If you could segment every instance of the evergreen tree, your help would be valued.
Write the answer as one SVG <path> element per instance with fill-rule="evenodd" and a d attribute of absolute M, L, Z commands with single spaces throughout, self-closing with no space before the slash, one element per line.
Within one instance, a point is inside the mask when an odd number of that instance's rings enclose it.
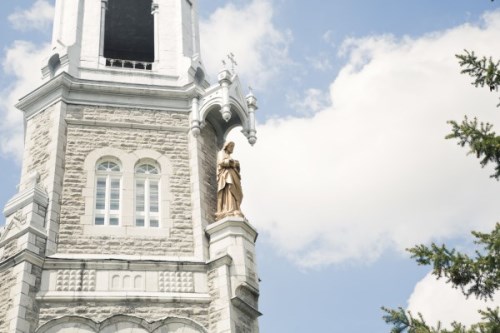
<path fill-rule="evenodd" d="M 468 145 L 470 149 L 469 153 L 474 154 L 482 160 L 480 162 L 483 167 L 489 163 L 495 164 L 495 173 L 490 176 L 500 180 L 500 136 L 496 136 L 495 132 L 492 129 L 492 125 L 488 123 L 478 123 L 477 119 L 470 120 L 466 117 L 461 123 L 454 121 L 449 122 L 452 126 L 452 133 L 447 136 L 448 139 L 454 138 L 458 139 L 458 144 L 462 146 Z M 483 57 L 482 59 L 478 59 L 474 52 L 465 51 L 464 55 L 457 55 L 460 64 L 463 68 L 462 73 L 472 76 L 474 79 L 473 85 L 482 87 L 487 86 L 492 91 L 497 91 L 500 84 L 500 61 L 495 62 L 490 58 Z"/>
<path fill-rule="evenodd" d="M 500 223 L 497 223 L 492 233 L 471 232 L 476 239 L 475 243 L 481 247 L 473 259 L 467 255 L 448 248 L 444 245 L 439 246 L 433 243 L 430 247 L 423 245 L 416 246 L 408 250 L 419 265 L 433 265 L 432 274 L 439 278 L 443 277 L 454 287 L 460 289 L 466 297 L 472 296 L 482 299 L 491 299 L 496 291 L 500 290 Z M 391 333 L 500 333 L 500 319 L 499 308 L 481 311 L 482 321 L 468 328 L 458 322 L 454 322 L 451 329 L 443 329 L 439 323 L 435 327 L 429 326 L 420 313 L 416 316 L 402 308 L 395 310 L 382 307 L 386 314 L 383 318 L 389 324 L 393 326 Z M 477 119 L 470 120 L 466 117 L 461 123 L 450 121 L 452 132 L 445 138 L 450 139 L 458 139 L 458 144 L 463 147 L 467 145 L 470 149 L 469 153 L 475 154 L 483 167 L 489 163 L 493 163 L 496 171 L 491 177 L 500 180 L 500 138 L 492 130 L 492 125 L 488 123 L 478 123 Z M 473 52 L 465 51 L 465 54 L 457 55 L 463 73 L 475 78 L 472 84 L 478 87 L 487 87 L 492 91 L 497 91 L 500 84 L 500 61 L 495 62 L 490 58 L 477 58 Z"/>

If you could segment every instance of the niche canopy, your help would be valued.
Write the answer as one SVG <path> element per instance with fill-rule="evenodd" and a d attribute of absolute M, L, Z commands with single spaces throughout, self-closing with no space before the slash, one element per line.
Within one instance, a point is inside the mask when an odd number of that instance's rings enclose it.
<path fill-rule="evenodd" d="M 257 100 L 250 87 L 250 91 L 244 98 L 239 78 L 234 69 L 235 62 L 232 53 L 228 57 L 233 63 L 233 68 L 230 70 L 225 68 L 218 73 L 218 83 L 207 88 L 202 96 L 194 98 L 192 102 L 192 109 L 191 132 L 196 137 L 198 136 L 205 125 L 207 121 L 214 127 L 217 134 L 219 146 L 222 146 L 229 131 L 235 127 L 242 126 L 242 133 L 247 137 L 248 141 L 251 145 L 255 144 L 257 140 L 256 134 L 255 113 L 257 109 Z"/>

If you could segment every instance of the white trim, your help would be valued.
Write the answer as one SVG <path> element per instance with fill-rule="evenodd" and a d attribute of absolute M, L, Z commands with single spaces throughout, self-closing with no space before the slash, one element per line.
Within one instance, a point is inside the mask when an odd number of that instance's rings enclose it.
<path fill-rule="evenodd" d="M 98 254 L 73 254 L 59 253 L 46 258 L 44 270 L 65 269 L 81 269 L 83 263 L 87 269 L 132 270 L 157 270 L 180 271 L 207 272 L 206 262 L 193 257 L 137 255 L 120 255 Z"/>
<path fill-rule="evenodd" d="M 36 227 L 32 225 L 28 225 L 23 229 L 11 236 L 8 235 L 8 226 L 10 226 L 10 223 L 5 225 L 6 228 L 4 234 L 2 234 L 2 238 L 4 235 L 9 236 L 4 239 L 1 239 L 0 243 L 0 247 L 2 247 L 10 241 L 14 239 L 19 239 L 19 238 L 27 233 L 31 233 L 37 236 L 42 238 L 47 239 L 46 231 L 42 230 L 41 230 Z"/>
<path fill-rule="evenodd" d="M 47 193 L 41 186 L 37 185 L 33 187 L 25 189 L 25 190 L 17 194 L 11 199 L 7 203 L 3 211 L 4 216 L 7 217 L 14 213 L 20 209 L 31 203 L 39 204 L 45 208 L 47 208 L 49 199 Z"/>
<path fill-rule="evenodd" d="M 156 161 L 149 159 L 140 159 L 134 169 L 134 225 L 138 227 L 149 228 L 159 228 L 162 224 L 161 218 L 162 214 L 161 199 L 162 199 L 161 192 L 161 169 Z M 158 212 L 152 213 L 151 210 L 151 182 L 153 181 L 157 182 L 158 194 L 157 202 L 158 200 Z M 137 212 L 137 196 L 138 192 L 137 187 L 138 181 L 141 181 L 143 185 L 144 207 L 144 212 Z M 158 170 L 158 174 L 138 173 L 137 169 L 144 165 L 150 165 L 154 167 Z M 144 226 L 137 226 L 137 221 L 140 217 L 144 220 Z M 158 225 L 157 227 L 152 227 L 151 222 L 152 218 L 156 218 Z"/>
<path fill-rule="evenodd" d="M 13 256 L 8 258 L 3 261 L 0 261 L 0 272 L 3 272 L 5 270 L 18 265 L 18 264 L 26 261 L 36 266 L 41 267 L 44 265 L 44 258 L 36 254 L 29 250 L 25 249 Z"/>
<path fill-rule="evenodd" d="M 245 238 L 250 242 L 255 243 L 257 239 L 258 233 L 254 227 L 244 218 L 237 217 L 227 217 L 215 223 L 209 225 L 205 230 L 207 234 L 210 238 L 210 244 L 211 244 L 227 237 L 227 235 L 237 235 L 241 236 Z"/>
<path fill-rule="evenodd" d="M 194 83 L 178 88 L 154 82 L 133 83 L 111 82 L 106 81 L 109 77 L 109 70 L 92 70 L 102 74 L 102 79 L 78 79 L 67 73 L 63 72 L 20 99 L 16 106 L 25 113 L 25 117 L 28 118 L 54 104 L 60 101 L 70 104 L 83 105 L 93 105 L 161 110 L 163 111 L 190 112 L 190 99 L 197 95 L 203 95 L 203 90 L 197 87 Z M 155 78 L 167 80 L 160 75 L 147 74 L 147 78 L 150 82 Z M 122 75 L 115 75 L 119 77 L 130 77 L 130 71 L 123 71 Z"/>
<path fill-rule="evenodd" d="M 65 119 L 66 123 L 72 125 L 95 126 L 111 128 L 119 128 L 136 129 L 149 130 L 171 132 L 182 132 L 184 133 L 188 131 L 188 127 L 178 127 L 158 125 L 144 124 L 131 123 L 125 122 L 112 122 L 92 120 L 70 119 Z"/>
<path fill-rule="evenodd" d="M 120 160 L 113 156 L 103 156 L 102 158 L 98 159 L 94 168 L 94 191 L 93 214 L 93 225 L 98 226 L 106 226 L 119 227 L 122 223 L 123 194 L 122 177 L 122 172 L 123 168 Z M 119 206 L 118 210 L 111 210 L 111 183 L 115 180 L 119 180 Z M 97 184 L 100 178 L 105 180 L 104 199 L 104 209 L 97 209 L 96 205 L 97 201 L 97 191 L 98 187 Z M 106 162 L 111 162 L 117 164 L 120 169 L 119 171 L 106 171 L 98 170 L 99 165 Z M 96 217 L 104 217 L 104 224 L 100 225 L 96 224 Z M 110 219 L 118 216 L 118 224 L 113 226 L 110 222 Z"/>
<path fill-rule="evenodd" d="M 37 300 L 47 302 L 70 302 L 80 300 L 102 302 L 111 302 L 134 301 L 139 299 L 143 302 L 147 301 L 152 302 L 170 303 L 174 302 L 193 303 L 202 303 L 200 304 L 210 303 L 212 300 L 209 294 L 201 293 L 174 293 L 152 292 L 126 292 L 122 291 L 112 292 L 103 292 L 39 292 L 36 297 Z"/>

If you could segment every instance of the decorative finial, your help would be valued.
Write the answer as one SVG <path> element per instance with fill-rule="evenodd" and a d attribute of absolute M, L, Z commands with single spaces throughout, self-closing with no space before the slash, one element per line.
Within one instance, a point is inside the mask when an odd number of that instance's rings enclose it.
<path fill-rule="evenodd" d="M 231 52 L 227 55 L 227 57 L 230 61 L 232 65 L 232 71 L 234 74 L 235 70 L 235 66 L 239 65 L 238 64 L 235 59 L 235 55 Z"/>

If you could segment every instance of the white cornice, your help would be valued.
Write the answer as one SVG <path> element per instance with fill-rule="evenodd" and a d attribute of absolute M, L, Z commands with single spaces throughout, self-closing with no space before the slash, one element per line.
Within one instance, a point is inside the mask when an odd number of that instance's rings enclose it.
<path fill-rule="evenodd" d="M 68 124 L 74 125 L 97 126 L 109 128 L 123 128 L 138 129 L 159 131 L 178 132 L 186 132 L 190 129 L 186 127 L 163 126 L 159 125 L 143 124 L 124 122 L 112 122 L 91 120 L 69 119 L 65 119 Z"/>
<path fill-rule="evenodd" d="M 47 238 L 47 236 L 43 230 L 39 230 L 39 229 L 31 225 L 28 225 L 21 230 L 16 232 L 12 235 L 6 234 L 2 235 L 2 237 L 7 236 L 3 239 L 1 239 L 0 243 L 0 247 L 2 247 L 6 244 L 13 239 L 15 239 L 19 238 L 29 232 L 33 234 L 42 238 Z"/>
<path fill-rule="evenodd" d="M 227 233 L 236 234 L 240 234 L 245 237 L 246 237 L 251 241 L 256 242 L 258 234 L 256 230 L 245 218 L 237 217 L 227 217 L 215 223 L 211 224 L 206 228 L 206 232 L 210 237 L 212 242 L 214 238 L 218 238 L 223 237 Z"/>
<path fill-rule="evenodd" d="M 36 254 L 29 250 L 24 249 L 20 252 L 14 256 L 7 259 L 1 262 L 0 263 L 0 272 L 12 267 L 16 266 L 20 263 L 26 261 L 36 266 L 41 267 L 43 266 L 44 260 L 42 257 Z"/>
<path fill-rule="evenodd" d="M 249 315 L 253 318 L 257 318 L 263 314 L 249 304 L 243 299 L 237 296 L 231 299 L 231 303 L 237 308 L 245 313 Z"/>
<path fill-rule="evenodd" d="M 204 293 L 173 293 L 151 292 L 126 292 L 120 291 L 118 292 L 41 292 L 37 294 L 36 299 L 40 301 L 51 302 L 68 302 L 85 300 L 85 301 L 108 302 L 138 301 L 136 300 L 164 303 L 172 303 L 176 302 L 189 303 L 210 303 L 211 299 L 209 295 Z"/>
<path fill-rule="evenodd" d="M 27 119 L 36 113 L 62 100 L 67 104 L 94 105 L 149 109 L 172 111 L 182 111 L 189 112 L 189 102 L 192 96 L 203 95 L 203 90 L 197 86 L 193 84 L 182 87 L 175 87 L 102 81 L 78 79 L 65 72 L 63 72 L 25 96 L 15 106 L 24 112 Z"/>
<path fill-rule="evenodd" d="M 12 198 L 6 205 L 3 212 L 6 217 L 10 216 L 10 215 L 29 204 L 33 202 L 41 205 L 46 208 L 49 200 L 45 190 L 38 186 L 35 187 L 27 189 L 19 193 Z"/>
<path fill-rule="evenodd" d="M 131 258 L 125 259 L 110 258 L 110 255 L 104 256 L 108 258 L 83 258 L 83 254 L 79 259 L 78 255 L 74 255 L 73 258 L 55 258 L 54 256 L 46 258 L 44 269 L 81 269 L 83 266 L 89 269 L 119 270 L 126 269 L 138 270 L 161 269 L 172 271 L 189 271 L 206 272 L 206 263 L 198 261 L 188 261 L 184 260 L 180 261 L 175 260 L 147 259 L 138 257 L 134 259 Z"/>
<path fill-rule="evenodd" d="M 233 262 L 233 261 L 232 257 L 228 254 L 225 254 L 221 256 L 209 261 L 208 264 L 209 270 L 211 270 L 215 269 L 224 265 L 229 266 L 231 266 Z"/>

